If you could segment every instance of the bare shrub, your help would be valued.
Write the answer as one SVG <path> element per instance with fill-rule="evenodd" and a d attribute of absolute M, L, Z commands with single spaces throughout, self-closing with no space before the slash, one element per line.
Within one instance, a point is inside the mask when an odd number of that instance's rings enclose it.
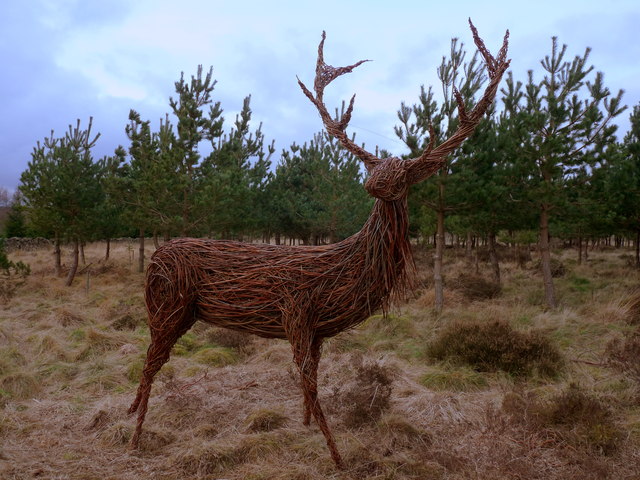
<path fill-rule="evenodd" d="M 427 348 L 427 355 L 434 360 L 451 360 L 455 363 L 468 365 L 480 371 L 495 371 L 500 370 L 516 376 L 528 376 L 536 372 L 544 376 L 556 376 L 564 365 L 559 351 L 544 334 L 534 331 L 525 333 L 514 330 L 506 321 L 494 321 L 485 323 L 454 323 L 445 328 Z"/>
<path fill-rule="evenodd" d="M 362 360 L 362 357 L 354 356 L 353 360 L 356 372 L 355 382 L 343 391 L 341 397 L 342 402 L 345 406 L 344 417 L 345 424 L 350 427 L 359 427 L 377 421 L 385 411 L 389 410 L 393 381 L 390 369 L 376 362 Z"/>
<path fill-rule="evenodd" d="M 252 352 L 254 348 L 254 336 L 250 334 L 223 328 L 216 328 L 218 327 L 208 329 L 206 335 L 207 341 L 223 347 L 236 349 L 238 351 L 242 353 L 248 354 Z"/>
<path fill-rule="evenodd" d="M 493 298 L 499 295 L 501 288 L 500 284 L 489 280 L 480 275 L 474 274 L 461 274 L 451 282 L 450 286 L 459 291 L 460 291 L 467 300 L 484 300 Z"/>
<path fill-rule="evenodd" d="M 17 289 L 25 283 L 27 278 L 31 272 L 30 266 L 20 261 L 16 262 L 10 261 L 6 255 L 4 239 L 0 237 L 0 304 L 6 303 L 14 296 Z"/>
<path fill-rule="evenodd" d="M 555 258 L 551 258 L 551 273 L 553 278 L 560 278 L 564 276 L 567 272 L 565 265 L 559 259 Z M 535 269 L 542 272 L 542 263 L 539 259 L 535 264 Z"/>
<path fill-rule="evenodd" d="M 530 391 L 524 394 L 513 392 L 504 396 L 502 410 L 516 421 L 524 424 L 531 429 L 538 430 L 547 429 L 554 435 L 557 441 L 564 441 L 576 447 L 583 447 L 607 455 L 614 453 L 620 445 L 622 440 L 622 433 L 615 421 L 612 410 L 600 399 L 586 392 L 576 384 L 571 384 L 564 390 L 544 401 Z"/>

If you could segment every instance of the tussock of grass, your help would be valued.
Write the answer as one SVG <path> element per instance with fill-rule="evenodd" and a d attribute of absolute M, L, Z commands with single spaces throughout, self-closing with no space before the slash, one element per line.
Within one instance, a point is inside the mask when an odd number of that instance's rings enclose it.
<path fill-rule="evenodd" d="M 136 358 L 131 359 L 127 362 L 126 369 L 126 376 L 129 381 L 134 384 L 137 384 L 140 380 L 144 366 L 146 355 L 143 355 Z"/>
<path fill-rule="evenodd" d="M 56 313 L 56 317 L 58 322 L 64 327 L 83 325 L 87 322 L 83 317 L 76 313 L 69 310 L 63 308 Z"/>
<path fill-rule="evenodd" d="M 111 327 L 116 330 L 135 330 L 139 327 L 145 325 L 144 319 L 135 316 L 129 313 L 117 317 L 111 324 Z"/>
<path fill-rule="evenodd" d="M 97 437 L 103 445 L 113 447 L 119 447 L 126 446 L 129 442 L 133 433 L 133 426 L 131 421 L 127 421 L 121 420 L 105 428 L 98 431 Z"/>
<path fill-rule="evenodd" d="M 99 356 L 105 353 L 118 348 L 126 343 L 122 337 L 109 332 L 104 332 L 97 330 L 94 328 L 90 328 L 84 333 L 84 337 L 83 339 L 86 346 L 77 354 L 77 359 L 83 359 L 91 357 Z"/>
<path fill-rule="evenodd" d="M 211 347 L 207 348 L 203 348 L 192 355 L 191 359 L 196 362 L 213 367 L 222 367 L 236 363 L 238 359 L 237 352 L 232 349 L 224 347 Z"/>
<path fill-rule="evenodd" d="M 286 436 L 268 433 L 243 436 L 236 443 L 230 444 L 224 441 L 208 441 L 202 442 L 185 451 L 180 452 L 174 457 L 169 459 L 170 465 L 175 465 L 186 474 L 202 476 L 212 475 L 253 460 L 275 454 L 292 441 Z"/>
<path fill-rule="evenodd" d="M 400 449 L 409 449 L 419 447 L 428 448 L 433 442 L 433 436 L 428 432 L 410 422 L 406 419 L 396 414 L 385 414 L 378 422 L 378 428 L 384 437 L 388 439 L 391 448 L 396 451 Z"/>
<path fill-rule="evenodd" d="M 287 416 L 280 411 L 268 409 L 260 409 L 251 413 L 247 418 L 245 422 L 249 431 L 254 432 L 266 432 L 278 429 L 285 425 L 288 420 Z"/>
<path fill-rule="evenodd" d="M 537 372 L 544 376 L 556 376 L 561 370 L 563 363 L 561 354 L 548 338 L 540 332 L 520 332 L 513 329 L 507 322 L 493 321 L 486 323 L 455 323 L 445 327 L 427 348 L 427 355 L 434 360 L 449 360 L 455 363 L 468 365 L 478 370 L 491 372 L 500 370 L 516 376 L 527 376 Z"/>
<path fill-rule="evenodd" d="M 14 370 L 17 366 L 26 365 L 26 360 L 23 354 L 14 346 L 0 348 L 0 375 L 5 375 Z"/>
<path fill-rule="evenodd" d="M 487 379 L 481 374 L 469 368 L 455 368 L 438 371 L 433 371 L 423 374 L 420 378 L 419 382 L 428 389 L 439 391 L 455 391 L 459 392 L 474 391 L 482 389 L 488 386 Z"/>
<path fill-rule="evenodd" d="M 18 371 L 4 376 L 0 380 L 0 388 L 1 396 L 0 401 L 5 400 L 22 400 L 36 396 L 39 392 L 41 388 L 41 384 L 35 374 L 22 371 Z"/>

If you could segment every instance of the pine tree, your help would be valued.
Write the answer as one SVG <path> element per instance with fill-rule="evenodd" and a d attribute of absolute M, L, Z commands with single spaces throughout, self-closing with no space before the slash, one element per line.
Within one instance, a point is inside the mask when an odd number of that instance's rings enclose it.
<path fill-rule="evenodd" d="M 362 176 L 357 159 L 341 148 L 336 140 L 324 133 L 317 133 L 311 141 L 300 146 L 294 143 L 289 150 L 283 152 L 273 178 L 268 187 L 269 204 L 277 240 L 280 233 L 291 238 L 296 238 L 307 244 L 316 244 L 341 240 L 354 233 L 359 229 L 366 219 L 371 206 L 371 201 L 362 186 Z"/>
<path fill-rule="evenodd" d="M 514 81 L 511 75 L 506 78 L 507 88 L 503 89 L 505 109 L 512 123 L 510 134 L 517 137 L 517 150 L 513 151 L 513 161 L 522 181 L 521 192 L 526 193 L 525 198 L 536 205 L 539 215 L 539 245 L 543 275 L 546 301 L 549 307 L 554 308 L 557 304 L 551 269 L 550 242 L 550 229 L 551 219 L 566 193 L 567 180 L 573 176 L 594 157 L 589 153 L 602 147 L 611 140 L 615 128 L 609 125 L 610 120 L 625 109 L 621 105 L 622 90 L 612 99 L 609 90 L 603 86 L 603 74 L 599 71 L 592 80 L 587 80 L 595 68 L 587 65 L 590 48 L 581 56 L 575 56 L 571 62 L 564 60 L 567 46 L 558 47 L 557 37 L 553 37 L 551 53 L 540 62 L 545 72 L 542 80 L 535 82 L 533 72 L 529 71 L 526 85 Z"/>
<path fill-rule="evenodd" d="M 56 243 L 56 272 L 59 276 L 61 270 L 60 251 L 60 239 L 65 238 L 73 243 L 72 261 L 65 284 L 69 287 L 73 281 L 78 265 L 80 244 L 92 235 L 96 215 L 95 208 L 99 203 L 100 195 L 100 166 L 93 162 L 91 151 L 100 135 L 91 138 L 92 118 L 90 118 L 88 128 L 80 129 L 80 119 L 75 127 L 70 126 L 64 137 L 55 138 L 53 134 L 35 147 L 26 171 L 22 173 L 20 189 L 28 214 L 29 219 L 37 229 L 53 235 Z"/>
<path fill-rule="evenodd" d="M 610 163 L 605 180 L 604 198 L 608 199 L 608 203 L 614 206 L 611 214 L 613 218 L 612 224 L 617 226 L 620 231 L 614 233 L 629 234 L 633 236 L 635 245 L 635 265 L 640 269 L 640 104 L 634 107 L 630 117 L 630 129 L 626 135 L 623 142 L 609 152 Z"/>
<path fill-rule="evenodd" d="M 220 128 L 209 134 L 213 150 L 198 167 L 197 204 L 205 213 L 204 222 L 207 226 L 207 234 L 229 238 L 234 237 L 239 238 L 244 234 L 252 234 L 261 229 L 263 223 L 260 219 L 259 208 L 271 163 L 270 158 L 274 150 L 273 143 L 265 149 L 264 138 L 260 124 L 254 132 L 250 131 L 251 114 L 250 103 L 250 95 L 244 99 L 242 111 L 236 116 L 233 128 L 226 134 Z"/>
<path fill-rule="evenodd" d="M 186 236 L 203 219 L 204 213 L 197 209 L 196 187 L 198 175 L 198 165 L 201 159 L 199 144 L 204 139 L 214 139 L 220 137 L 223 123 L 222 112 L 219 102 L 212 105 L 211 95 L 217 82 L 212 78 L 213 68 L 211 67 L 204 78 L 202 65 L 198 65 L 196 76 L 192 76 L 190 82 L 185 81 L 183 72 L 179 81 L 175 83 L 175 89 L 178 99 L 170 98 L 170 106 L 177 120 L 175 141 L 167 154 L 167 159 L 172 163 L 171 169 L 174 173 L 176 181 L 172 188 L 178 194 L 177 203 L 180 210 L 179 219 L 179 231 L 182 236 Z M 209 105 L 208 117 L 203 109 Z"/>

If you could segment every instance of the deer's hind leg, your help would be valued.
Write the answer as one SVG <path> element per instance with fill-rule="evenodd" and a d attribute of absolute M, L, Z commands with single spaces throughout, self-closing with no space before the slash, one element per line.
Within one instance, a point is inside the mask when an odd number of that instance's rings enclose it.
<path fill-rule="evenodd" d="M 148 407 L 148 402 L 153 381 L 156 374 L 169 359 L 171 350 L 179 338 L 191 328 L 195 321 L 192 309 L 183 307 L 167 319 L 159 319 L 159 313 L 150 318 L 149 324 L 151 335 L 151 343 L 148 348 L 145 363 L 136 396 L 128 411 L 129 415 L 138 412 L 136 428 L 130 442 L 131 448 L 137 448 Z"/>

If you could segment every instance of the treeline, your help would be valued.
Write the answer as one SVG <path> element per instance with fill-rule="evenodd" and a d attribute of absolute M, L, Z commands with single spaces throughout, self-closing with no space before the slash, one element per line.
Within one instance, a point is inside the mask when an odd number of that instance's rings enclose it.
<path fill-rule="evenodd" d="M 200 236 L 280 243 L 293 240 L 308 244 L 337 241 L 357 231 L 364 222 L 373 200 L 366 195 L 360 163 L 322 132 L 303 145 L 291 145 L 274 161 L 275 148 L 251 122 L 250 96 L 229 130 L 225 128 L 221 105 L 211 99 L 215 84 L 211 68 L 205 75 L 201 67 L 188 82 L 183 75 L 175 85 L 176 95 L 169 100 L 170 111 L 155 130 L 132 109 L 126 129 L 130 145 L 116 149 L 113 155 L 95 161 L 90 151 L 99 137 L 78 123 L 61 137 L 52 135 L 34 148 L 31 162 L 24 173 L 7 226 L 7 235 L 39 235 L 55 239 L 58 270 L 60 242 L 72 242 L 76 253 L 85 241 L 138 235 L 143 250 L 145 237 Z M 455 235 L 470 247 L 481 238 L 489 247 L 496 282 L 501 280 L 494 246 L 498 240 L 524 244 L 539 242 L 548 304 L 556 304 L 551 278 L 549 238 L 554 237 L 573 242 L 581 251 L 586 242 L 613 236 L 640 244 L 640 105 L 632 110 L 630 131 L 619 141 L 611 120 L 624 111 L 621 91 L 614 95 L 604 86 L 603 75 L 588 65 L 589 48 L 569 61 L 554 37 L 550 54 L 540 61 L 544 72 L 539 80 L 530 70 L 525 80 L 517 80 L 510 71 L 492 112 L 439 173 L 410 191 L 411 231 L 416 238 L 435 239 L 436 261 L 442 262 L 445 231 Z M 453 39 L 450 52 L 438 69 L 442 94 L 437 100 L 433 87 L 423 87 L 416 104 L 399 106 L 396 135 L 416 157 L 432 139 L 437 143 L 447 138 L 460 122 L 454 90 L 471 106 L 487 77 L 476 54 L 467 60 L 463 44 Z"/>

